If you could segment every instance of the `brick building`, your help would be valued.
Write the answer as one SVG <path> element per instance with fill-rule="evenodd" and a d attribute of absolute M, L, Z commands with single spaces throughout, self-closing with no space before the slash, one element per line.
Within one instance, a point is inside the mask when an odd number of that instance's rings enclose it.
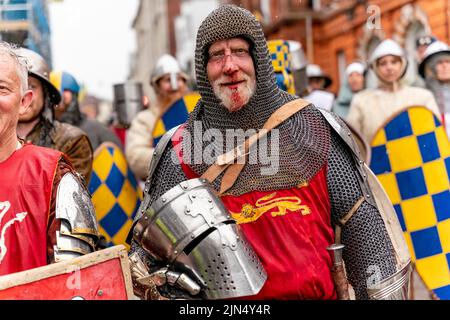
<path fill-rule="evenodd" d="M 379 42 L 386 38 L 392 38 L 400 43 L 405 49 L 408 55 L 409 65 L 407 78 L 410 83 L 415 82 L 417 64 L 415 60 L 415 40 L 419 36 L 431 33 L 439 39 L 448 43 L 450 42 L 450 0 L 290 0 L 230 0 L 221 2 L 238 4 L 252 11 L 264 25 L 266 35 L 268 39 L 284 39 L 300 41 L 305 49 L 309 62 L 319 64 L 334 80 L 331 90 L 337 94 L 340 81 L 343 77 L 345 66 L 353 60 L 357 59 L 365 61 Z M 373 75 L 369 75 L 369 86 L 374 84 Z"/>

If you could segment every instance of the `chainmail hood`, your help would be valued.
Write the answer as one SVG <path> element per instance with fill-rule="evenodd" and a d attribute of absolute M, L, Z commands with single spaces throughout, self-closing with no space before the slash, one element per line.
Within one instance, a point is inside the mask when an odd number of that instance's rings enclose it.
<path fill-rule="evenodd" d="M 202 120 L 210 123 L 216 128 L 240 128 L 245 130 L 251 128 L 261 128 L 270 115 L 278 108 L 293 97 L 283 95 L 282 91 L 278 88 L 269 53 L 261 25 L 251 13 L 245 9 L 232 5 L 223 5 L 213 12 L 204 20 L 199 29 L 197 35 L 195 58 L 196 75 L 198 88 L 202 97 L 201 104 L 198 109 L 202 109 L 203 113 Z M 224 107 L 214 93 L 207 76 L 206 69 L 209 48 L 214 42 L 235 37 L 242 37 L 250 43 L 251 52 L 255 68 L 257 88 L 254 94 L 246 106 L 237 112 L 231 113 Z M 218 123 L 218 119 L 223 120 Z"/>
<path fill-rule="evenodd" d="M 252 129 L 261 129 L 270 115 L 283 105 L 292 100 L 298 98 L 283 91 L 278 87 L 262 26 L 248 10 L 232 5 L 223 5 L 211 13 L 202 23 L 197 34 L 195 57 L 195 61 L 197 88 L 200 93 L 201 98 L 189 118 L 186 126 L 187 132 L 191 135 L 191 139 L 184 139 L 183 148 L 195 149 L 192 144 L 199 137 L 194 134 L 194 123 L 201 121 L 203 133 L 209 129 L 217 129 L 224 134 L 228 129 L 241 129 L 245 131 Z M 228 192 L 237 195 L 253 190 L 271 190 L 291 187 L 309 180 L 315 175 L 325 162 L 330 144 L 330 134 L 328 126 L 318 111 L 311 105 L 279 126 L 279 168 L 276 179 L 270 175 L 261 176 L 261 164 L 255 164 L 247 163 L 236 183 Z M 243 108 L 235 112 L 229 112 L 215 95 L 207 74 L 208 49 L 214 42 L 237 37 L 244 38 L 249 42 L 256 75 L 256 89 L 254 94 Z M 210 163 L 196 163 L 191 159 L 191 168 L 200 175 L 209 167 Z M 236 146 L 219 145 L 217 141 L 212 142 L 220 153 L 225 152 Z M 267 145 L 269 150 L 274 150 L 270 144 L 272 134 L 268 134 Z M 213 183 L 217 189 L 220 184 L 221 176 Z M 208 144 L 200 140 L 204 151 Z"/>

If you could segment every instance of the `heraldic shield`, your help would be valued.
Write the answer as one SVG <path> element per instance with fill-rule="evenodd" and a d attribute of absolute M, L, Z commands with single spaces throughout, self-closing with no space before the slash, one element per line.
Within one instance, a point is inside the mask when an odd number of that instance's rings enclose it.
<path fill-rule="evenodd" d="M 377 132 L 371 144 L 372 152 L 371 168 L 385 189 L 395 209 L 417 271 L 428 289 L 441 299 L 450 299 L 450 157 L 450 144 L 441 121 L 429 110 L 421 106 L 413 106 L 398 112 L 385 123 Z"/>
<path fill-rule="evenodd" d="M 120 244 L 130 248 L 126 243 L 126 239 L 142 200 L 142 191 L 133 173 L 130 168 L 122 151 L 118 146 L 110 142 L 104 142 L 94 152 L 93 170 L 89 186 L 89 190 L 92 196 L 92 200 L 96 213 L 100 233 L 106 240 L 108 246 L 118 245 Z"/>
<path fill-rule="evenodd" d="M 134 298 L 130 271 L 130 267 L 127 252 L 124 246 L 116 246 L 69 260 L 52 264 L 45 266 L 3 276 L 0 277 L 0 300 L 129 300 Z"/>
<path fill-rule="evenodd" d="M 278 86 L 283 90 L 291 94 L 295 94 L 294 77 L 292 73 L 292 60 L 288 42 L 284 40 L 269 40 L 267 43 L 269 52 L 274 70 Z"/>
<path fill-rule="evenodd" d="M 194 109 L 197 103 L 201 97 L 199 93 L 195 92 L 192 92 L 187 94 L 178 100 L 174 102 L 162 116 L 157 120 L 153 133 L 153 146 L 156 146 L 159 141 L 164 134 L 171 129 L 187 121 L 189 113 Z"/>

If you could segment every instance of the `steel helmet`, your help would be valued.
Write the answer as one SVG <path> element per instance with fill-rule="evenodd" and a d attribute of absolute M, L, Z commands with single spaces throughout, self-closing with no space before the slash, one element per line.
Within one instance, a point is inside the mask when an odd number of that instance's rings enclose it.
<path fill-rule="evenodd" d="M 289 45 L 289 50 L 291 54 L 291 58 L 292 60 L 291 62 L 292 70 L 298 70 L 302 69 L 306 67 L 308 63 L 307 59 L 305 56 L 302 46 L 300 42 L 291 40 L 287 40 L 287 41 Z"/>
<path fill-rule="evenodd" d="M 172 56 L 168 54 L 163 54 L 158 60 L 151 74 L 150 79 L 151 86 L 155 86 L 157 81 L 167 74 L 178 75 L 182 76 L 187 82 L 189 76 L 182 71 L 180 66 L 177 60 Z M 176 89 L 176 78 L 171 76 L 172 88 Z"/>
<path fill-rule="evenodd" d="M 433 36 L 429 35 L 425 35 L 427 36 L 422 36 L 417 39 L 416 42 L 416 48 L 420 46 L 427 45 L 427 46 L 438 40 Z"/>
<path fill-rule="evenodd" d="M 323 78 L 325 81 L 324 88 L 325 88 L 329 87 L 332 83 L 332 79 L 327 75 L 326 75 L 320 67 L 319 65 L 315 64 L 308 64 L 306 68 L 306 73 L 308 78 Z"/>
<path fill-rule="evenodd" d="M 419 65 L 419 69 L 418 70 L 420 75 L 425 78 L 425 68 L 428 61 L 434 56 L 441 53 L 446 53 L 450 55 L 450 47 L 445 43 L 440 41 L 436 41 L 432 43 L 425 49 L 424 56 L 422 60 Z"/>
<path fill-rule="evenodd" d="M 397 56 L 401 58 L 404 58 L 404 52 L 403 50 L 398 43 L 390 39 L 387 39 L 383 41 L 375 48 L 368 62 L 372 65 L 379 59 L 385 56 L 390 55 Z"/>
<path fill-rule="evenodd" d="M 356 72 L 362 75 L 365 75 L 366 70 L 366 66 L 363 63 L 359 62 L 354 62 L 350 64 L 349 64 L 345 70 L 345 73 L 348 77 L 351 73 Z"/>
<path fill-rule="evenodd" d="M 61 101 L 61 96 L 58 90 L 49 80 L 50 72 L 47 64 L 43 57 L 36 52 L 26 48 L 17 48 L 16 52 L 18 56 L 24 58 L 27 66 L 28 74 L 33 76 L 37 78 L 41 81 L 43 85 L 47 87 L 49 93 L 49 97 L 51 102 L 56 105 Z"/>
<path fill-rule="evenodd" d="M 369 60 L 370 65 L 375 71 L 376 67 L 376 61 L 381 58 L 390 55 L 399 57 L 402 61 L 403 69 L 400 78 L 402 78 L 406 72 L 407 66 L 407 62 L 404 51 L 399 44 L 391 39 L 386 39 L 379 44 L 375 49 L 372 54 Z"/>
<path fill-rule="evenodd" d="M 50 75 L 50 82 L 59 90 L 61 94 L 66 90 L 70 91 L 76 94 L 80 93 L 80 86 L 75 78 L 70 73 L 63 71 L 52 71 Z"/>

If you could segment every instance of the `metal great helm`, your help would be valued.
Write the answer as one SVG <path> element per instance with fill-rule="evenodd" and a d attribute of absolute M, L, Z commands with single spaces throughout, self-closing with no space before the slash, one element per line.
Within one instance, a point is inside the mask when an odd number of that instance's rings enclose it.
<path fill-rule="evenodd" d="M 218 299 L 233 298 L 257 294 L 261 289 L 267 278 L 267 274 L 253 249 L 207 181 L 203 179 L 191 179 L 180 183 L 149 205 L 147 196 L 140 208 L 144 213 L 135 226 L 133 232 L 133 238 L 150 256 L 168 266 L 173 266 L 186 273 L 191 279 L 195 279 L 200 286 L 204 288 L 204 294 L 207 299 Z M 149 177 L 153 174 L 159 160 L 158 156 L 151 163 Z"/>
<path fill-rule="evenodd" d="M 61 100 L 61 96 L 58 90 L 50 81 L 50 71 L 48 66 L 43 57 L 34 51 L 24 48 L 18 48 L 16 52 L 19 57 L 25 58 L 29 75 L 31 75 L 39 79 L 48 90 L 49 94 L 50 101 L 55 105 L 59 104 Z"/>
<path fill-rule="evenodd" d="M 177 60 L 173 56 L 165 54 L 159 58 L 151 74 L 150 79 L 150 83 L 154 88 L 157 82 L 164 76 L 169 73 L 170 75 L 171 86 L 173 90 L 178 90 L 177 83 L 177 75 L 179 75 L 187 81 L 189 76 L 182 71 L 180 66 Z"/>

